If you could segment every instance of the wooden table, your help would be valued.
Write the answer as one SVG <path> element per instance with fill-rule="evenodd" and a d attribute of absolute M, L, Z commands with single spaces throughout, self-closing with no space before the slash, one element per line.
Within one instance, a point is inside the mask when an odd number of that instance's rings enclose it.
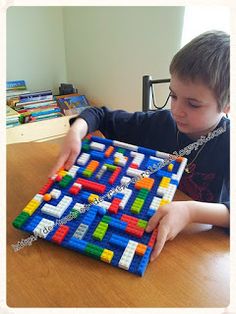
<path fill-rule="evenodd" d="M 14 252 L 11 245 L 30 235 L 12 227 L 11 223 L 23 208 L 46 182 L 49 170 L 56 160 L 59 149 L 58 143 L 33 143 L 15 144 L 7 146 L 7 299 L 7 305 L 13 307 L 226 307 L 229 303 L 229 237 L 225 230 L 207 225 L 190 225 L 172 241 L 167 242 L 159 258 L 148 266 L 145 274 L 142 278 L 90 258 L 68 249 L 60 248 L 56 245 L 40 239 L 25 247 L 18 252 Z M 187 196 L 177 190 L 175 200 L 188 200 Z"/>

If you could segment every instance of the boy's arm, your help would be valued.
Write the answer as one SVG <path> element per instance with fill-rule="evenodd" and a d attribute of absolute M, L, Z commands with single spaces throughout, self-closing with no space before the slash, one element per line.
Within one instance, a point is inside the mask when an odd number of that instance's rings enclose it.
<path fill-rule="evenodd" d="M 190 223 L 198 223 L 211 224 L 217 226 L 228 228 L 230 223 L 230 217 L 228 208 L 223 204 L 213 203 L 209 203 L 194 201 L 178 201 L 159 207 L 157 212 L 149 221 L 146 231 L 151 232 L 154 228 L 158 226 L 158 231 L 156 243 L 153 251 L 151 257 L 152 262 L 160 253 L 163 248 L 166 241 L 174 239 L 178 233 L 186 227 Z"/>
<path fill-rule="evenodd" d="M 126 142 L 132 144 L 136 145 L 140 145 L 141 141 L 144 136 L 144 129 L 147 133 L 148 129 L 146 125 L 148 123 L 150 127 L 149 119 L 146 119 L 153 115 L 153 112 L 136 112 L 132 113 L 122 110 L 110 110 L 104 106 L 102 107 L 92 107 L 83 111 L 79 116 L 87 122 L 88 128 L 88 133 L 98 130 L 102 132 L 104 136 L 108 138 Z M 72 118 L 70 124 L 74 123 L 75 119 L 76 118 Z M 158 126 L 155 127 L 158 128 Z"/>

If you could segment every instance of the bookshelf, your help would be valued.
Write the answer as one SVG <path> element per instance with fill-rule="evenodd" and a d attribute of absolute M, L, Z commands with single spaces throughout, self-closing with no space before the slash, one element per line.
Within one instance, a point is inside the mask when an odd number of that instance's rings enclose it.
<path fill-rule="evenodd" d="M 6 130 L 6 143 L 9 144 L 24 142 L 37 141 L 45 141 L 54 139 L 59 138 L 65 135 L 69 129 L 70 125 L 69 126 L 69 121 L 73 116 L 65 116 L 52 119 L 39 121 L 37 122 L 22 124 L 18 126 L 13 127 Z"/>

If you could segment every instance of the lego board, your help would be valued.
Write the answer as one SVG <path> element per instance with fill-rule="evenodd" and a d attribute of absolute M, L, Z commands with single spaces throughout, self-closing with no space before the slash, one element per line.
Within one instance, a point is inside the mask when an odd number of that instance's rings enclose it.
<path fill-rule="evenodd" d="M 74 165 L 67 171 L 61 169 L 52 177 L 48 181 L 25 207 L 13 222 L 13 226 L 59 245 L 76 251 L 141 276 L 144 274 L 149 261 L 150 255 L 156 240 L 157 228 L 151 233 L 146 233 L 145 229 L 150 218 L 158 210 L 159 206 L 171 202 L 186 165 L 187 159 L 182 157 L 178 157 L 165 153 L 113 140 L 88 135 L 82 142 L 82 149 Z"/>

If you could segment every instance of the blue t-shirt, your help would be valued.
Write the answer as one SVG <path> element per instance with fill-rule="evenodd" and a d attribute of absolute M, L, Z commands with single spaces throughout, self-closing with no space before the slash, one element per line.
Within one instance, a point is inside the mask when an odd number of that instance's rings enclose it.
<path fill-rule="evenodd" d="M 169 153 L 178 152 L 195 141 L 179 131 L 178 142 L 177 144 L 177 133 L 178 129 L 170 111 L 166 110 L 130 113 L 122 110 L 118 110 L 112 111 L 105 107 L 98 108 L 94 107 L 85 110 L 80 114 L 80 118 L 82 118 L 88 123 L 88 133 L 92 132 L 99 129 L 105 137 Z M 223 117 L 215 129 L 223 127 L 225 132 L 208 141 L 203 148 L 196 159 L 190 166 L 190 173 L 184 172 L 178 188 L 194 200 L 198 201 L 224 203 L 229 209 L 229 167 L 230 123 L 229 119 Z M 199 145 L 198 150 L 193 150 L 187 157 L 189 165 L 201 148 Z M 74 119 L 70 122 L 73 123 Z"/>

